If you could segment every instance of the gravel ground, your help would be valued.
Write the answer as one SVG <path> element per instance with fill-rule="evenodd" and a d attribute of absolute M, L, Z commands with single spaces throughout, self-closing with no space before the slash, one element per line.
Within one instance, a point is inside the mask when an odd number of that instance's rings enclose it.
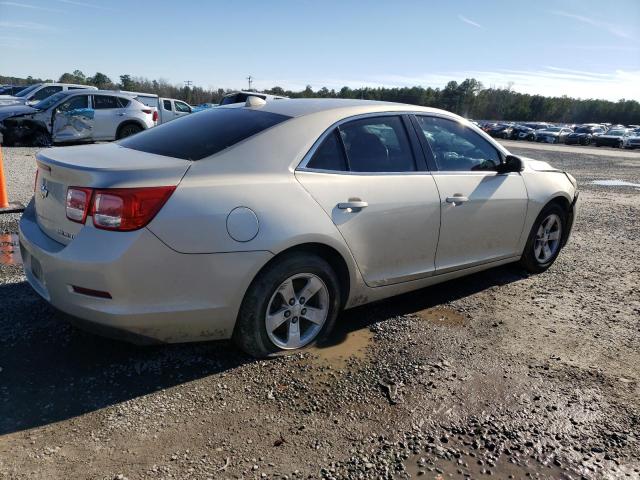
<path fill-rule="evenodd" d="M 602 149 L 593 155 L 564 148 L 534 150 L 510 145 L 513 153 L 549 161 L 572 172 L 581 185 L 581 210 L 571 241 L 549 272 L 531 277 L 509 265 L 344 313 L 332 341 L 321 348 L 269 361 L 252 361 L 224 342 L 142 348 L 96 337 L 72 328 L 25 284 L 19 265 L 0 264 L 0 478 L 181 479 L 232 478 L 484 478 L 542 478 L 565 479 L 640 478 L 640 188 L 592 185 L 593 180 L 620 180 L 640 184 L 640 158 Z M 12 188 L 26 199 L 32 187 L 32 149 L 5 149 L 5 159 L 23 158 L 9 167 L 10 179 L 18 164 L 30 181 Z M 17 216 L 0 215 L 0 233 L 16 232 Z"/>

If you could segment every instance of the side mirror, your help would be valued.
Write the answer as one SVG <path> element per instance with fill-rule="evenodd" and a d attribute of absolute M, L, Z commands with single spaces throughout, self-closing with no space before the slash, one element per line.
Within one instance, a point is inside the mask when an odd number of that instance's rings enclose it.
<path fill-rule="evenodd" d="M 523 170 L 523 164 L 520 158 L 516 156 L 512 155 L 508 155 L 503 163 L 500 164 L 497 168 L 497 173 L 501 174 L 515 172 L 519 172 Z"/>

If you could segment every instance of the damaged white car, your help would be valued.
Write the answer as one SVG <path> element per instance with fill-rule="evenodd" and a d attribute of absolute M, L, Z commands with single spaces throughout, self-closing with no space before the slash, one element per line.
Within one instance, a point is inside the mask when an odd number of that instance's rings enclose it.
<path fill-rule="evenodd" d="M 0 144 L 11 145 L 47 146 L 53 143 L 107 141 L 121 139 L 152 127 L 156 125 L 158 114 L 156 109 L 148 107 L 127 95 L 110 91 L 90 90 L 77 90 L 60 92 L 32 106 L 20 105 L 0 108 Z"/>
<path fill-rule="evenodd" d="M 0 95 L 0 106 L 17 105 L 32 105 L 42 101 L 59 92 L 75 90 L 97 90 L 98 87 L 78 84 L 56 83 L 41 83 L 29 86 L 14 95 Z"/>

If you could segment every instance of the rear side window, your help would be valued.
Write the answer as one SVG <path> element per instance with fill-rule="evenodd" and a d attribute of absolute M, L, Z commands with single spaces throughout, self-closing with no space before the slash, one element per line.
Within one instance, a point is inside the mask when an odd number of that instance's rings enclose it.
<path fill-rule="evenodd" d="M 168 111 L 172 111 L 172 107 L 171 102 L 170 100 L 163 100 L 163 108 Z"/>
<path fill-rule="evenodd" d="M 125 108 L 132 102 L 128 99 L 125 99 L 121 97 L 116 97 L 120 108 Z"/>
<path fill-rule="evenodd" d="M 54 94 L 63 90 L 63 86 L 48 86 L 43 88 L 37 92 L 35 94 L 30 100 L 42 100 L 49 97 Z"/>
<path fill-rule="evenodd" d="M 334 130 L 330 135 L 328 135 L 316 151 L 307 165 L 308 168 L 335 171 L 347 171 L 347 164 L 345 154 L 340 140 L 338 131 Z"/>
<path fill-rule="evenodd" d="M 94 109 L 107 109 L 120 108 L 119 106 L 117 97 L 101 95 L 93 95 L 94 103 Z"/>
<path fill-rule="evenodd" d="M 149 153 L 188 160 L 199 160 L 219 152 L 292 117 L 273 113 L 239 108 L 213 108 L 191 115 L 185 116 L 177 120 L 158 126 L 122 140 L 118 143 L 124 147 Z"/>

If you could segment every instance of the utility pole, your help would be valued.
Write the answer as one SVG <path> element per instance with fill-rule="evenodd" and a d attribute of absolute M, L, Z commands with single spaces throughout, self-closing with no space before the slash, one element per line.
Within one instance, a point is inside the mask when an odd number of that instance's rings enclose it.
<path fill-rule="evenodd" d="M 191 94 L 190 87 L 191 87 L 193 83 L 191 80 L 186 80 L 188 81 L 184 81 L 185 86 L 187 91 L 187 96 L 186 101 L 189 103 L 191 103 Z"/>
<path fill-rule="evenodd" d="M 192 86 L 193 82 L 190 80 L 186 80 L 188 81 L 184 81 L 185 86 L 188 88 Z"/>
<path fill-rule="evenodd" d="M 249 76 L 245 78 L 248 80 L 248 90 L 250 91 L 252 90 L 253 78 L 250 74 Z"/>

